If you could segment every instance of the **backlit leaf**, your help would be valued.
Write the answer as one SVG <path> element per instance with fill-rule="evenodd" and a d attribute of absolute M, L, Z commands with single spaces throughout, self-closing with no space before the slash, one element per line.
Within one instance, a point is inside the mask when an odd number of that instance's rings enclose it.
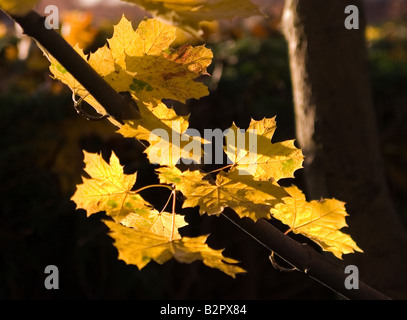
<path fill-rule="evenodd" d="M 131 92 L 137 101 L 158 103 L 163 99 L 171 99 L 183 102 L 192 98 L 198 99 L 209 94 L 207 87 L 201 83 L 194 81 L 198 76 L 207 74 L 206 69 L 211 62 L 213 56 L 211 51 L 203 46 L 193 47 L 186 45 L 176 50 L 169 47 L 175 39 L 176 28 L 153 19 L 142 21 L 136 31 L 128 31 L 124 33 L 118 33 L 108 42 L 111 47 L 115 48 L 113 54 L 122 70 L 119 69 L 116 78 L 122 78 L 128 81 L 126 90 Z M 125 23 L 124 29 L 129 30 L 128 22 L 123 18 L 118 27 Z M 120 74 L 123 69 L 127 76 Z"/>
<path fill-rule="evenodd" d="M 157 169 L 161 183 L 172 183 L 176 185 L 177 189 L 181 191 L 186 198 L 182 207 L 192 207 L 199 206 L 201 214 L 206 213 L 209 215 L 218 215 L 227 207 L 231 208 L 241 217 L 248 217 L 256 221 L 257 219 L 270 217 L 270 209 L 280 202 L 282 198 L 288 195 L 283 188 L 273 181 L 255 181 L 252 176 L 246 175 L 240 175 L 235 171 L 227 173 L 222 171 L 218 174 L 215 181 L 208 180 L 206 175 L 198 171 L 186 171 L 182 172 L 176 168 L 162 168 Z"/>
<path fill-rule="evenodd" d="M 146 213 L 142 214 L 138 213 L 131 213 L 126 216 L 121 222 L 124 226 L 133 228 L 139 231 L 148 231 L 160 236 L 170 239 L 172 237 L 173 240 L 180 239 L 181 237 L 178 231 L 178 229 L 187 225 L 185 221 L 184 216 L 177 214 L 173 214 L 165 212 L 159 212 L 154 209 Z M 174 228 L 174 232 L 172 231 Z"/>
<path fill-rule="evenodd" d="M 142 20 L 135 32 L 130 22 L 123 16 L 120 22 L 115 26 L 112 38 L 108 40 L 116 71 L 106 76 L 106 80 L 118 91 L 129 91 L 137 101 L 157 104 L 163 99 L 171 99 L 183 102 L 191 98 L 199 98 L 209 93 L 207 87 L 201 83 L 194 81 L 197 77 L 206 73 L 206 69 L 211 62 L 213 56 L 211 51 L 203 46 L 194 47 L 187 45 L 176 50 L 169 47 L 175 39 L 176 28 L 154 19 Z"/>
<path fill-rule="evenodd" d="M 105 162 L 101 155 L 84 152 L 85 157 L 84 161 L 86 165 L 85 170 L 91 178 L 83 177 L 83 183 L 77 186 L 77 189 L 71 200 L 75 202 L 78 208 L 85 209 L 89 215 L 103 211 L 117 221 L 120 221 L 130 213 L 135 212 L 141 214 L 147 213 L 151 210 L 151 206 L 138 195 L 131 191 L 132 188 L 136 181 L 137 174 L 127 175 L 123 173 L 123 169 L 116 155 L 112 152 L 109 164 Z"/>
<path fill-rule="evenodd" d="M 276 128 L 275 118 L 265 118 L 259 121 L 252 120 L 246 131 L 239 129 L 234 123 L 226 136 L 226 140 L 227 144 L 224 148 L 224 150 L 231 161 L 234 165 L 234 169 L 239 171 L 242 175 L 247 174 L 252 175 L 257 180 L 268 180 L 273 179 L 277 181 L 283 178 L 293 178 L 295 170 L 302 168 L 303 156 L 302 151 L 294 146 L 294 140 L 289 140 L 277 143 L 272 143 L 271 140 Z"/>
<path fill-rule="evenodd" d="M 283 198 L 284 203 L 278 204 L 271 210 L 273 217 L 281 221 L 289 226 L 291 231 L 295 233 L 299 233 L 311 239 L 321 246 L 323 250 L 332 252 L 337 257 L 341 259 L 343 254 L 353 253 L 355 251 L 363 252 L 356 244 L 349 235 L 342 233 L 340 229 L 347 226 L 345 219 L 347 215 L 344 203 L 335 199 L 324 199 L 320 201 L 306 201 L 305 195 L 295 186 L 284 188 L 291 196 Z"/>
<path fill-rule="evenodd" d="M 139 140 L 149 141 L 151 132 L 157 129 L 161 129 L 166 131 L 171 139 L 173 130 L 178 129 L 176 130 L 178 134 L 184 134 L 189 125 L 188 120 L 189 116 L 178 116 L 173 109 L 168 108 L 164 103 L 161 103 L 155 107 L 151 104 L 139 104 L 139 108 L 141 119 L 129 120 L 125 120 L 125 124 L 117 132 L 128 138 L 133 137 Z"/>
<path fill-rule="evenodd" d="M 246 271 L 237 265 L 238 261 L 222 256 L 222 250 L 216 250 L 212 249 L 206 244 L 207 236 L 202 236 L 194 238 L 185 237 L 171 241 L 165 236 L 161 236 L 151 232 L 145 231 L 139 231 L 132 228 L 126 227 L 121 224 L 110 221 L 104 221 L 110 230 L 110 236 L 115 240 L 114 244 L 118 251 L 118 258 L 126 263 L 136 265 L 140 270 L 152 260 L 160 264 L 162 264 L 173 258 L 182 263 L 191 263 L 194 261 L 200 260 L 209 267 L 216 268 L 233 277 L 237 274 Z"/>
<path fill-rule="evenodd" d="M 199 164 L 203 155 L 202 144 L 206 141 L 198 136 L 191 136 L 186 132 L 188 128 L 189 124 L 188 120 L 189 116 L 178 116 L 173 109 L 168 108 L 163 102 L 154 107 L 150 104 L 139 103 L 139 109 L 142 119 L 128 120 L 117 132 L 128 138 L 133 137 L 139 140 L 143 140 L 148 141 L 150 145 L 145 151 L 151 163 L 163 165 L 174 166 L 179 162 L 181 158 L 191 160 Z"/>

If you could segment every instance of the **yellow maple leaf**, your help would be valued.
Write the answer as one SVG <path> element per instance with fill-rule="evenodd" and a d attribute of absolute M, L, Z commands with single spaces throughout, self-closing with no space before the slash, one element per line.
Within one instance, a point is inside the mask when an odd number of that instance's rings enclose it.
<path fill-rule="evenodd" d="M 182 172 L 176 168 L 161 167 L 157 170 L 161 183 L 175 184 L 178 190 L 180 190 L 186 198 L 182 207 L 192 207 L 199 206 L 201 214 L 206 213 L 209 215 L 218 215 L 227 207 L 231 208 L 241 217 L 249 217 L 255 221 L 261 218 L 270 218 L 270 209 L 280 202 L 283 197 L 287 196 L 285 190 L 273 181 L 255 181 L 252 176 L 246 175 L 239 175 L 237 171 L 233 171 L 228 173 L 222 171 L 216 176 L 216 181 L 212 182 L 207 179 L 205 175 L 197 170 L 193 171 L 186 171 Z"/>
<path fill-rule="evenodd" d="M 154 19 L 143 20 L 139 25 L 136 31 L 133 30 L 129 21 L 124 16 L 116 27 L 112 38 L 108 40 L 113 56 L 116 60 L 118 69 L 116 73 L 111 75 L 110 81 L 122 83 L 124 91 L 130 91 L 137 101 L 158 103 L 163 99 L 171 99 L 183 102 L 191 98 L 199 99 L 209 93 L 207 87 L 201 83 L 194 81 L 198 76 L 207 74 L 206 69 L 211 62 L 213 55 L 211 51 L 203 46 L 194 47 L 186 45 L 175 50 L 169 47 L 175 39 L 176 28 Z"/>
<path fill-rule="evenodd" d="M 151 103 L 148 104 L 140 103 L 138 108 L 142 119 L 126 120 L 124 121 L 125 123 L 117 132 L 127 138 L 133 137 L 139 140 L 149 141 L 150 139 L 151 132 L 157 129 L 162 129 L 166 131 L 171 139 L 172 131 L 176 129 L 173 123 L 176 124 L 178 134 L 183 134 L 188 128 L 189 124 L 188 120 L 190 116 L 178 116 L 174 110 L 175 109 L 168 108 L 163 102 L 154 107 Z"/>
<path fill-rule="evenodd" d="M 301 234 L 309 238 L 321 246 L 324 251 L 330 251 L 337 257 L 341 259 L 343 254 L 353 253 L 354 251 L 363 252 L 356 244 L 349 235 L 345 234 L 339 230 L 347 225 L 345 219 L 347 215 L 344 202 L 334 199 L 324 199 L 320 201 L 314 201 L 307 202 L 305 196 L 296 186 L 285 188 L 290 197 L 283 198 L 284 203 L 277 204 L 274 209 L 271 210 L 272 216 L 286 224 L 290 227 L 290 231 Z"/>
<path fill-rule="evenodd" d="M 160 183 L 167 184 L 173 184 L 177 187 L 175 188 L 180 191 L 186 196 L 193 193 L 201 184 L 205 186 L 209 183 L 205 178 L 207 175 L 198 170 L 194 170 L 192 171 L 188 170 L 183 172 L 175 167 L 168 167 L 164 166 L 157 169 L 156 171 L 159 177 Z"/>
<path fill-rule="evenodd" d="M 112 38 L 108 39 L 109 47 L 110 47 L 118 65 L 124 69 L 126 69 L 126 56 L 134 56 L 141 57 L 147 55 L 160 55 L 162 51 L 170 47 L 171 43 L 175 40 L 175 28 L 169 25 L 163 23 L 156 19 L 150 19 L 141 21 L 137 29 L 134 30 L 132 23 L 123 16 L 117 25 L 114 26 L 114 30 Z"/>
<path fill-rule="evenodd" d="M 182 263 L 191 263 L 194 261 L 200 260 L 207 266 L 218 269 L 235 278 L 236 274 L 245 272 L 245 270 L 236 265 L 238 261 L 222 256 L 222 250 L 216 250 L 212 249 L 205 243 L 207 239 L 207 235 L 194 238 L 184 237 L 180 239 L 171 240 L 166 236 L 158 235 L 152 232 L 137 230 L 112 221 L 103 221 L 109 227 L 110 231 L 109 235 L 115 240 L 114 244 L 118 251 L 118 258 L 129 264 L 136 265 L 140 270 L 152 260 L 160 264 L 162 264 L 173 258 Z"/>
<path fill-rule="evenodd" d="M 233 169 L 238 171 L 242 174 L 247 174 L 251 175 L 258 180 L 268 180 L 273 179 L 277 181 L 283 178 L 290 178 L 294 177 L 294 173 L 297 169 L 302 168 L 303 158 L 302 151 L 294 146 L 294 140 L 289 140 L 277 143 L 270 143 L 276 128 L 275 116 L 272 118 L 265 118 L 259 121 L 252 120 L 247 130 L 243 131 L 233 124 L 226 135 L 226 146 L 224 146 L 224 150 L 233 164 Z"/>
<path fill-rule="evenodd" d="M 165 212 L 159 212 L 154 209 L 150 211 L 145 213 L 131 213 L 119 222 L 125 226 L 133 228 L 139 231 L 148 231 L 160 236 L 170 239 L 174 240 L 181 239 L 178 229 L 183 227 L 187 225 L 185 221 L 184 216 L 178 214 L 174 214 Z"/>
<path fill-rule="evenodd" d="M 194 81 L 200 75 L 207 74 L 206 69 L 211 62 L 213 55 L 211 51 L 203 46 L 193 47 L 186 45 L 176 50 L 171 48 L 171 43 L 175 40 L 176 28 L 163 23 L 156 19 L 149 19 L 141 21 L 135 32 L 131 23 L 124 16 L 114 28 L 113 36 L 108 41 L 115 64 L 116 71 L 105 78 L 118 91 L 129 91 L 137 101 L 157 104 L 163 99 L 171 99 L 183 102 L 192 98 L 198 99 L 209 94 L 207 87 L 201 83 Z"/>
<path fill-rule="evenodd" d="M 123 174 L 123 169 L 116 155 L 112 152 L 109 164 L 105 162 L 101 155 L 84 152 L 85 171 L 89 174 L 90 178 L 83 177 L 83 183 L 77 186 L 77 189 L 71 200 L 75 202 L 78 208 L 85 209 L 88 216 L 97 212 L 104 211 L 116 221 L 120 221 L 130 213 L 134 213 L 144 214 L 150 212 L 151 206 L 139 195 L 131 191 L 136 181 L 137 173 L 129 175 Z"/>
<path fill-rule="evenodd" d="M 188 120 L 189 116 L 178 116 L 173 109 L 167 107 L 163 102 L 154 107 L 150 102 L 149 104 L 139 103 L 139 108 L 141 119 L 130 120 L 126 120 L 125 123 L 117 132 L 127 138 L 133 137 L 139 140 L 149 141 L 150 145 L 145 151 L 151 163 L 163 165 L 174 166 L 178 163 L 181 158 L 191 160 L 199 164 L 203 155 L 202 144 L 207 141 L 197 136 L 192 136 L 186 133 L 189 125 Z"/>
<path fill-rule="evenodd" d="M 17 0 L 19 1 L 13 0 L 0 0 L 0 9 L 2 9 L 11 15 L 22 16 L 26 15 L 39 1 L 40 0 Z"/>
<path fill-rule="evenodd" d="M 135 4 L 136 4 L 145 10 L 160 18 L 170 22 L 199 37 L 198 31 L 202 23 L 206 21 L 229 20 L 235 17 L 248 17 L 261 14 L 257 6 L 248 0 L 236 0 L 232 1 L 228 0 L 123 0 Z"/>

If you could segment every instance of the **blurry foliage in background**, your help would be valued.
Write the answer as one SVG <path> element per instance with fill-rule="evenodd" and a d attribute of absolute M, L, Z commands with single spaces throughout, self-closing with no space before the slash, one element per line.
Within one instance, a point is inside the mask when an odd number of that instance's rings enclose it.
<path fill-rule="evenodd" d="M 311 298 L 309 282 L 297 283 L 303 278 L 294 273 L 285 276 L 273 271 L 263 251 L 258 257 L 254 250 L 241 248 L 238 240 L 230 239 L 223 230 L 219 231 L 221 241 L 235 241 L 230 249 L 249 257 L 235 256 L 240 260 L 249 261 L 249 276 L 236 280 L 224 279 L 223 275 L 207 268 L 195 265 L 184 267 L 171 261 L 159 269 L 152 265 L 140 272 L 116 259 L 117 254 L 100 219 L 103 213 L 86 218 L 84 212 L 75 210 L 75 204 L 69 200 L 81 176 L 83 149 L 92 152 L 101 151 L 107 160 L 110 148 L 118 155 L 128 174 L 139 170 L 139 178 L 144 184 L 154 183 L 152 170 L 141 151 L 141 147 L 132 139 L 120 138 L 108 121 L 97 122 L 85 120 L 74 111 L 70 90 L 49 77 L 48 62 L 37 47 L 31 43 L 29 49 L 14 33 L 14 27 L 4 18 L 0 25 L 0 223 L 0 298 L 175 298 L 250 298 L 257 299 Z M 239 127 L 246 127 L 251 117 L 257 120 L 275 115 L 280 129 L 276 141 L 295 137 L 291 86 L 286 43 L 278 28 L 278 21 L 261 19 L 225 30 L 217 25 L 207 25 L 207 46 L 214 51 L 214 61 L 210 68 L 210 95 L 197 101 L 193 100 L 184 105 L 168 101 L 181 114 L 191 113 L 190 125 L 201 131 L 206 128 L 228 128 L 234 120 Z M 400 211 L 407 217 L 407 128 L 404 124 L 407 119 L 407 26 L 400 24 L 388 23 L 381 26 L 369 27 L 367 31 L 372 82 L 389 181 Z M 71 13 L 64 16 L 61 30 L 71 43 L 78 42 L 89 52 L 102 45 L 112 31 L 112 25 L 93 27 L 91 15 Z M 44 269 L 49 264 L 60 266 L 61 290 L 48 291 L 43 288 Z M 257 278 L 262 267 L 266 272 L 262 279 Z M 297 291 L 292 291 L 291 286 L 301 286 Z M 28 57 L 22 59 L 24 49 Z M 269 282 L 266 277 L 275 277 Z"/>
<path fill-rule="evenodd" d="M 407 222 L 407 127 L 405 124 L 407 120 L 407 92 L 406 88 L 407 78 L 407 23 L 400 23 L 388 22 L 378 26 L 371 26 L 367 28 L 366 33 L 368 43 L 371 78 L 373 90 L 373 96 L 378 118 L 378 122 L 381 136 L 382 146 L 389 183 L 395 198 L 398 209 L 402 214 L 403 219 Z"/>

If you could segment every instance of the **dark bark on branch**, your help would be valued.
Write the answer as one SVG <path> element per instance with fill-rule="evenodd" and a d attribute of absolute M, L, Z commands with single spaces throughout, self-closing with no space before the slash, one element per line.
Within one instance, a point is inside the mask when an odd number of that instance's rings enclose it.
<path fill-rule="evenodd" d="M 82 84 L 87 90 L 104 108 L 109 116 L 119 123 L 123 123 L 123 120 L 130 119 L 140 118 L 138 111 L 131 105 L 102 78 L 99 75 L 85 60 L 77 54 L 75 50 L 53 29 L 49 30 L 45 28 L 45 18 L 33 11 L 24 16 L 11 16 L 22 28 L 25 34 L 35 39 L 40 44 L 76 79 Z"/>
<path fill-rule="evenodd" d="M 304 169 L 309 197 L 313 199 L 334 197 L 346 202 L 347 211 L 350 215 L 347 220 L 350 233 L 360 247 L 364 250 L 364 254 L 345 255 L 345 262 L 359 266 L 361 279 L 393 298 L 407 299 L 407 233 L 396 211 L 387 186 L 369 80 L 369 76 L 364 34 L 363 7 L 360 0 L 286 0 L 283 22 L 284 33 L 288 42 L 295 107 L 295 116 L 298 141 L 305 155 Z M 344 12 L 347 5 L 357 5 L 360 13 L 360 29 L 347 30 L 343 24 L 347 16 Z"/>
<path fill-rule="evenodd" d="M 359 283 L 359 289 L 352 289 L 350 290 L 345 287 L 345 280 L 348 275 L 344 271 L 344 267 L 331 261 L 325 256 L 316 251 L 308 245 L 300 243 L 284 234 L 274 226 L 266 220 L 260 219 L 255 224 L 252 220 L 245 218 L 240 218 L 234 213 L 229 211 L 222 214 L 227 218 L 257 240 L 299 271 L 305 274 L 346 298 L 354 300 L 388 300 L 390 298 L 372 288 L 361 281 Z"/>

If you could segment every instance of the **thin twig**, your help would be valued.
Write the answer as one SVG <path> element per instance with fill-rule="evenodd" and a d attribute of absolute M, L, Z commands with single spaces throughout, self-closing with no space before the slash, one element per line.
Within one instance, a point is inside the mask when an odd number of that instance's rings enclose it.
<path fill-rule="evenodd" d="M 170 241 L 172 241 L 174 237 L 175 229 L 175 215 L 176 197 L 176 191 L 175 187 L 172 191 L 173 200 L 172 207 L 172 227 Z"/>
<path fill-rule="evenodd" d="M 284 234 L 269 222 L 264 219 L 260 219 L 255 223 L 251 219 L 243 218 L 238 218 L 235 213 L 225 212 L 222 215 L 249 235 L 263 246 L 270 252 L 273 252 L 286 262 L 313 279 L 345 298 L 359 300 L 389 300 L 390 298 L 359 280 L 359 290 L 348 290 L 344 284 L 347 275 L 344 271 L 344 267 L 333 262 L 307 245 L 302 244 Z"/>
<path fill-rule="evenodd" d="M 164 212 L 170 201 L 173 196 L 173 192 L 172 191 L 168 199 L 167 200 L 166 204 L 164 205 L 162 209 L 159 213 L 160 214 Z"/>
<path fill-rule="evenodd" d="M 151 184 L 153 185 L 148 185 L 140 188 L 134 191 L 131 192 L 134 193 L 139 193 L 139 192 L 144 190 L 146 189 L 153 188 L 157 188 L 161 187 L 162 188 L 166 188 L 172 190 L 173 190 L 171 186 L 162 184 Z"/>
<path fill-rule="evenodd" d="M 231 164 L 227 165 L 223 167 L 216 169 L 212 170 L 212 171 L 206 173 L 209 174 L 214 173 L 222 170 L 228 168 L 232 167 L 234 164 Z"/>

